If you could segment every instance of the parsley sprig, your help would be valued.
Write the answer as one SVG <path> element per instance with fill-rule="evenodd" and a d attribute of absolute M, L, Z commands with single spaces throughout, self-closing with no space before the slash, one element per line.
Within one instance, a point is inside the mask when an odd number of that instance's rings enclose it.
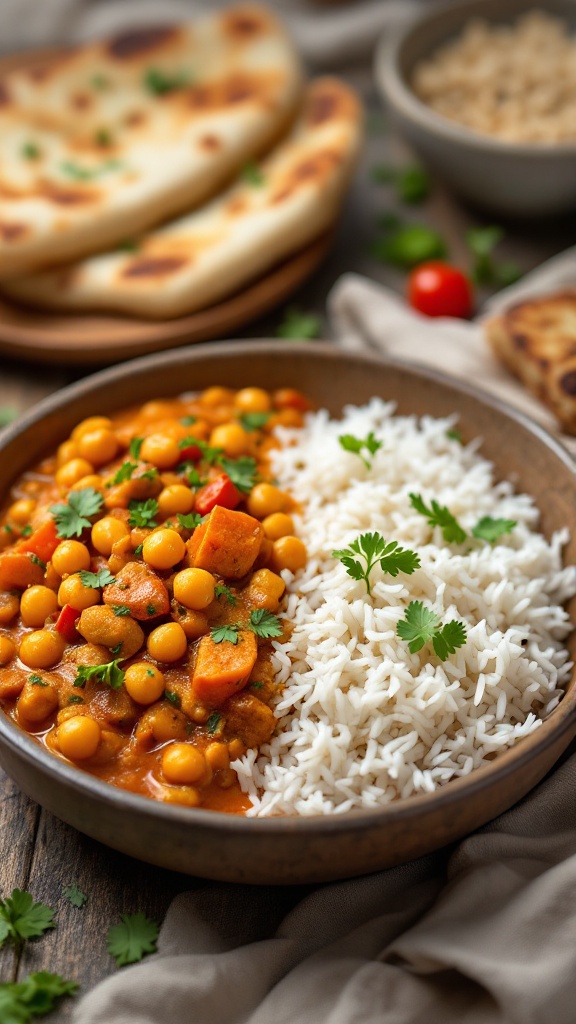
<path fill-rule="evenodd" d="M 62 538 L 70 538 L 81 535 L 84 529 L 90 528 L 92 524 L 90 518 L 99 512 L 104 502 L 103 496 L 93 488 L 87 487 L 70 493 L 67 504 L 58 504 L 50 507 L 50 512 L 56 523 L 58 536 Z"/>
<path fill-rule="evenodd" d="M 379 563 L 382 571 L 395 578 L 401 571 L 410 576 L 420 565 L 419 556 L 412 550 L 403 548 L 395 541 L 387 542 L 378 532 L 370 532 L 359 535 L 346 549 L 333 550 L 332 556 L 339 559 L 345 567 L 348 574 L 354 579 L 365 581 L 368 595 L 371 594 L 370 572 Z"/>
<path fill-rule="evenodd" d="M 124 679 L 124 672 L 119 666 L 121 659 L 117 659 L 107 663 L 95 666 L 83 665 L 77 665 L 77 674 L 73 685 L 76 687 L 84 687 L 87 681 L 92 680 L 105 683 L 113 689 L 118 689 L 122 686 Z"/>
<path fill-rule="evenodd" d="M 404 618 L 397 623 L 397 634 L 400 639 L 408 642 L 410 653 L 416 653 L 427 643 L 431 642 L 435 653 L 441 660 L 445 660 L 466 642 L 466 628 L 464 623 L 454 619 L 442 626 L 439 616 L 433 611 L 425 607 L 421 601 L 412 601 L 407 607 Z"/>
<path fill-rule="evenodd" d="M 142 959 L 144 955 L 155 952 L 159 929 L 158 925 L 143 913 L 139 912 L 133 915 L 121 914 L 121 923 L 110 927 L 107 936 L 107 950 L 114 958 L 118 967 L 137 962 Z"/>
<path fill-rule="evenodd" d="M 383 442 L 376 439 L 374 434 L 371 430 L 365 439 L 358 438 L 351 434 L 340 435 L 338 439 L 340 444 L 343 449 L 359 456 L 367 469 L 370 469 L 372 464 L 366 455 L 362 454 L 362 450 L 365 449 L 372 456 L 380 449 L 382 448 Z"/>
<path fill-rule="evenodd" d="M 432 499 L 429 508 L 419 494 L 411 493 L 409 495 L 411 506 L 426 518 L 431 527 L 440 527 L 444 540 L 448 543 L 463 543 L 466 539 L 467 535 L 456 519 L 445 506 L 440 505 L 436 500 Z"/>

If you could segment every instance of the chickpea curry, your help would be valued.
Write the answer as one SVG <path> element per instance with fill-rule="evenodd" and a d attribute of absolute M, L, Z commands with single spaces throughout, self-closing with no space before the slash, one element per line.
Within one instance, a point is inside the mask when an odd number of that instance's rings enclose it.
<path fill-rule="evenodd" d="M 294 531 L 292 499 L 270 479 L 269 454 L 275 443 L 275 425 L 300 426 L 309 404 L 301 393 L 287 388 L 271 393 L 252 386 L 238 391 L 212 386 L 197 396 L 151 402 L 111 417 L 93 416 L 78 424 L 56 452 L 18 480 L 0 517 L 0 706 L 23 729 L 59 757 L 117 786 L 166 802 L 243 813 L 249 805 L 230 762 L 269 740 L 277 724 L 272 708 L 278 690 L 271 660 L 272 645 L 290 627 L 279 615 L 285 586 L 281 570 L 296 571 L 306 565 L 306 549 Z"/>

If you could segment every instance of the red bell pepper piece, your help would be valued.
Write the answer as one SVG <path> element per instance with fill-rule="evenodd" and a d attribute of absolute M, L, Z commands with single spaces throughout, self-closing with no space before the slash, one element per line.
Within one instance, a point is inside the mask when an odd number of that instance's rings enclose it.
<path fill-rule="evenodd" d="M 181 461 L 186 462 L 194 462 L 199 461 L 202 456 L 202 451 L 197 445 L 192 444 L 181 449 Z"/>
<path fill-rule="evenodd" d="M 242 499 L 242 495 L 227 475 L 223 473 L 211 482 L 200 488 L 195 497 L 195 511 L 202 516 L 207 515 L 217 505 L 232 510 L 236 508 Z"/>
<path fill-rule="evenodd" d="M 67 642 L 72 643 L 80 637 L 76 629 L 76 624 L 81 613 L 68 604 L 65 604 L 61 610 L 55 625 L 55 630 L 61 634 Z"/>
<path fill-rule="evenodd" d="M 56 523 L 51 519 L 45 522 L 32 533 L 29 537 L 18 542 L 17 548 L 18 552 L 34 554 L 44 563 L 49 562 L 56 548 L 61 543 L 61 538 L 58 537 Z"/>

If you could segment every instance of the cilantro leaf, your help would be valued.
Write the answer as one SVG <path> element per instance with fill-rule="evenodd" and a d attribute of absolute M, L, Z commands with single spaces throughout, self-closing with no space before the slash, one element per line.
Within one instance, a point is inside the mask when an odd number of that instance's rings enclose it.
<path fill-rule="evenodd" d="M 140 458 L 140 452 L 145 438 L 136 436 L 131 439 L 129 446 L 129 453 L 132 459 L 137 460 Z"/>
<path fill-rule="evenodd" d="M 181 513 L 177 513 L 177 519 L 180 526 L 186 529 L 192 530 L 202 523 L 204 517 L 197 513 L 190 513 L 185 515 Z"/>
<path fill-rule="evenodd" d="M 283 629 L 278 616 L 263 608 L 252 610 L 248 627 L 257 636 L 261 638 L 266 639 L 277 637 L 282 634 Z"/>
<path fill-rule="evenodd" d="M 164 698 L 171 704 L 176 708 L 180 708 L 181 704 L 181 699 L 177 692 L 166 689 L 164 692 Z"/>
<path fill-rule="evenodd" d="M 411 492 L 409 496 L 412 507 L 421 514 L 426 517 L 428 522 L 431 527 L 440 527 L 444 540 L 448 543 L 462 543 L 466 540 L 467 534 L 459 524 L 453 515 L 451 514 L 446 506 L 441 506 L 434 498 L 431 502 L 431 507 L 427 507 L 420 495 Z"/>
<path fill-rule="evenodd" d="M 220 458 L 219 463 L 234 485 L 238 490 L 244 493 L 249 493 L 255 485 L 257 474 L 257 467 L 256 460 L 250 456 L 247 456 L 236 459 Z"/>
<path fill-rule="evenodd" d="M 180 423 L 185 426 L 190 426 L 194 425 L 197 421 L 197 417 L 193 415 L 186 415 L 180 419 Z"/>
<path fill-rule="evenodd" d="M 500 226 L 492 225 L 491 226 L 479 227 L 469 229 L 466 234 L 466 242 L 474 258 L 472 276 L 477 284 L 503 286 L 511 284 L 523 275 L 516 263 L 496 261 L 493 256 L 493 250 L 504 237 L 504 231 Z"/>
<path fill-rule="evenodd" d="M 0 902 L 0 945 L 9 937 L 18 945 L 25 939 L 39 937 L 47 930 L 55 927 L 53 911 L 49 907 L 42 903 L 34 901 L 30 893 L 19 889 L 14 889 L 10 896 Z"/>
<path fill-rule="evenodd" d="M 79 888 L 75 882 L 62 888 L 63 894 L 73 906 L 79 909 L 85 905 L 87 901 L 87 897 Z"/>
<path fill-rule="evenodd" d="M 103 496 L 93 488 L 89 487 L 70 492 L 67 504 L 60 504 L 51 506 L 50 511 L 56 523 L 58 536 L 62 538 L 70 538 L 81 535 L 84 529 L 89 528 L 92 524 L 89 517 L 96 515 L 100 510 L 104 502 Z"/>
<path fill-rule="evenodd" d="M 233 644 L 236 645 L 239 639 L 238 634 L 240 626 L 236 624 L 227 624 L 215 627 L 211 630 L 210 635 L 214 643 L 220 643 L 224 641 L 228 641 Z"/>
<path fill-rule="evenodd" d="M 138 467 L 138 463 L 127 460 L 121 465 L 115 474 L 111 482 L 112 486 L 116 485 L 131 479 L 134 472 Z"/>
<path fill-rule="evenodd" d="M 399 227 L 386 237 L 377 241 L 373 246 L 372 253 L 377 260 L 408 269 L 428 260 L 446 257 L 448 251 L 444 239 L 435 231 L 423 225 L 410 224 Z"/>
<path fill-rule="evenodd" d="M 320 336 L 322 326 L 320 317 L 314 314 L 302 312 L 294 307 L 290 307 L 285 312 L 284 319 L 277 329 L 276 333 L 278 337 L 287 339 L 298 340 L 306 340 L 316 338 Z"/>
<path fill-rule="evenodd" d="M 449 654 L 453 654 L 457 648 L 465 644 L 466 640 L 466 629 L 463 622 L 456 620 L 452 620 L 444 625 L 442 628 L 438 629 L 433 638 L 433 647 L 436 654 L 441 660 L 446 660 Z"/>
<path fill-rule="evenodd" d="M 143 83 L 148 92 L 154 95 L 164 95 L 185 87 L 191 84 L 191 77 L 182 71 L 170 74 L 158 68 L 151 67 L 146 70 L 144 76 Z"/>
<path fill-rule="evenodd" d="M 111 604 L 114 616 L 120 617 L 129 616 L 131 613 L 131 609 L 127 605 L 121 604 Z"/>
<path fill-rule="evenodd" d="M 195 490 L 203 486 L 207 483 L 207 479 L 201 477 L 196 466 L 192 463 L 186 462 L 181 464 L 177 467 L 177 471 L 184 474 L 187 482 L 191 489 Z"/>
<path fill-rule="evenodd" d="M 272 413 L 268 412 L 259 412 L 258 411 L 241 413 L 238 417 L 238 419 L 243 428 L 248 432 L 262 429 L 270 419 Z"/>
<path fill-rule="evenodd" d="M 80 570 L 78 574 L 82 583 L 85 587 L 98 588 L 104 587 L 115 582 L 115 576 L 110 573 L 109 569 L 105 568 L 95 573 L 85 570 Z"/>
<path fill-rule="evenodd" d="M 142 959 L 144 955 L 155 952 L 159 929 L 158 925 L 140 912 L 132 915 L 121 915 L 121 924 L 113 925 L 109 930 L 107 936 L 107 950 L 114 958 L 118 967 L 137 962 Z"/>
<path fill-rule="evenodd" d="M 345 450 L 358 455 L 363 462 L 367 469 L 371 469 L 371 461 L 361 453 L 365 447 L 370 455 L 374 455 L 382 446 L 383 442 L 376 439 L 374 434 L 371 430 L 365 439 L 358 438 L 350 434 L 340 435 L 338 439 L 341 447 Z"/>
<path fill-rule="evenodd" d="M 421 601 L 412 601 L 407 607 L 404 618 L 397 623 L 397 636 L 409 643 L 409 649 L 411 653 L 416 653 L 428 642 L 432 640 L 434 633 L 440 622 L 438 615 L 430 609 L 426 608 Z"/>
<path fill-rule="evenodd" d="M 459 443 L 463 445 L 463 440 L 461 432 L 455 428 L 451 428 L 446 431 L 446 437 Z"/>
<path fill-rule="evenodd" d="M 84 687 L 87 681 L 93 679 L 98 682 L 102 682 L 108 685 L 113 689 L 118 689 L 122 686 L 124 679 L 124 671 L 118 667 L 121 659 L 117 659 L 107 663 L 95 666 L 81 665 L 77 666 L 77 674 L 75 679 L 73 685 L 79 687 Z"/>
<path fill-rule="evenodd" d="M 129 501 L 129 507 L 130 513 L 128 521 L 128 525 L 132 527 L 155 527 L 158 525 L 154 517 L 158 512 L 159 508 L 158 503 L 153 497 L 143 501 L 133 500 Z"/>
<path fill-rule="evenodd" d="M 15 408 L 9 407 L 2 407 L 0 410 L 0 428 L 6 426 L 18 417 L 19 413 Z"/>
<path fill-rule="evenodd" d="M 54 1009 L 59 998 L 63 996 L 75 994 L 79 986 L 74 982 L 65 981 L 60 975 L 42 971 L 33 973 L 27 976 L 20 982 L 8 982 L 0 983 L 0 1019 L 3 1024 L 27 1024 L 34 1017 L 44 1016 Z"/>
<path fill-rule="evenodd" d="M 91 168 L 82 166 L 73 161 L 68 160 L 61 163 L 60 167 L 60 171 L 67 176 L 77 181 L 90 181 L 108 172 L 120 169 L 122 166 L 121 161 L 115 160 L 109 160 L 97 166 Z"/>
<path fill-rule="evenodd" d="M 348 548 L 333 551 L 332 556 L 339 559 L 345 567 L 348 575 L 357 580 L 364 580 L 369 596 L 371 592 L 370 573 L 378 562 L 384 572 L 395 578 L 401 571 L 410 576 L 420 565 L 420 559 L 414 551 L 402 548 L 396 541 L 386 542 L 380 534 L 375 532 L 361 534 L 352 542 Z M 365 563 L 364 567 L 356 557 L 356 554 Z"/>
<path fill-rule="evenodd" d="M 252 161 L 248 161 L 240 171 L 240 178 L 247 184 L 253 187 L 260 187 L 265 184 L 265 177 L 259 166 Z"/>
<path fill-rule="evenodd" d="M 216 733 L 221 731 L 221 727 L 222 717 L 218 711 L 214 711 L 209 717 L 206 723 L 209 735 L 213 735 Z"/>
<path fill-rule="evenodd" d="M 423 168 L 417 165 L 412 165 L 401 168 L 392 168 L 382 165 L 376 165 L 372 171 L 372 179 L 379 184 L 393 184 L 398 198 L 403 202 L 413 204 L 421 202 L 428 197 L 430 190 L 430 182 L 428 174 Z"/>
<path fill-rule="evenodd" d="M 517 525 L 516 521 L 502 518 L 494 518 L 487 516 L 480 519 L 472 531 L 472 534 L 475 538 L 482 539 L 490 543 L 495 543 L 501 535 L 511 532 Z"/>
<path fill-rule="evenodd" d="M 214 594 L 217 599 L 224 598 L 229 605 L 234 606 L 237 604 L 237 598 L 227 586 L 223 584 L 220 584 L 215 587 Z"/>
<path fill-rule="evenodd" d="M 26 141 L 21 148 L 21 154 L 24 159 L 32 161 L 39 159 L 42 155 L 40 147 L 34 141 Z"/>

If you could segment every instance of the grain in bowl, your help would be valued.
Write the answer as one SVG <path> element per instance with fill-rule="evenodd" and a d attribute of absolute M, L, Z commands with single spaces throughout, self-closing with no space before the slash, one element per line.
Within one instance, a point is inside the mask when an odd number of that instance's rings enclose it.
<path fill-rule="evenodd" d="M 536 8 L 509 24 L 493 24 L 480 19 L 471 20 L 456 38 L 446 43 L 417 65 L 412 76 L 411 85 L 417 97 L 439 114 L 472 130 L 507 142 L 548 144 L 576 142 L 576 37 L 570 33 L 566 21 Z"/>

